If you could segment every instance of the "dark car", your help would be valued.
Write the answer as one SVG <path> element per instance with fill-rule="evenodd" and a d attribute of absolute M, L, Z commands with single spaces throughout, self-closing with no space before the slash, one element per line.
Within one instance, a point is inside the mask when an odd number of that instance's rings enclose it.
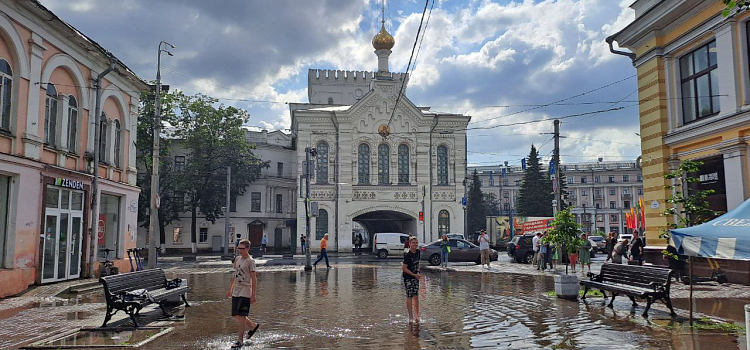
<path fill-rule="evenodd" d="M 507 245 L 507 254 L 517 262 L 522 263 L 528 263 L 530 264 L 533 260 L 534 251 L 532 242 L 534 235 L 529 233 L 528 235 L 518 236 L 514 236 L 511 240 Z"/>
<path fill-rule="evenodd" d="M 449 262 L 473 262 L 477 264 L 481 264 L 480 250 L 478 246 L 463 239 L 453 239 L 449 239 L 449 245 L 451 250 L 449 254 Z M 440 252 L 441 254 L 441 240 L 438 240 L 427 245 L 420 247 L 421 251 L 421 260 L 427 260 L 431 265 L 435 266 L 440 265 L 441 261 Z M 497 251 L 491 250 L 491 261 L 497 261 L 498 257 Z"/>

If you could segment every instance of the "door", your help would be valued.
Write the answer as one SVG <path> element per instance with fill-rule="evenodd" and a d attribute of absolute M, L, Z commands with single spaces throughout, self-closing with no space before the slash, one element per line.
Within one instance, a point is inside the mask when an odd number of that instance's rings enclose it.
<path fill-rule="evenodd" d="M 281 228 L 277 228 L 275 229 L 274 238 L 274 245 L 275 251 L 280 252 L 282 249 L 282 242 L 283 244 L 282 237 L 282 230 Z"/>
<path fill-rule="evenodd" d="M 41 282 L 44 283 L 80 277 L 81 240 L 83 219 L 83 192 L 48 186 L 45 201 L 45 219 L 43 231 L 43 249 Z"/>
<path fill-rule="evenodd" d="M 251 247 L 259 247 L 261 246 L 263 231 L 263 223 L 252 223 L 248 225 L 248 238 L 251 243 Z"/>

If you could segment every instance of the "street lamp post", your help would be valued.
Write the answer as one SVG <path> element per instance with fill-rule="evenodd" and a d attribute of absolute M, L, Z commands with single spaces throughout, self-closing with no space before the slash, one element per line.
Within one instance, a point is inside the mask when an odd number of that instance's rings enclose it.
<path fill-rule="evenodd" d="M 170 57 L 173 54 L 167 50 L 166 47 L 176 48 L 176 46 L 161 40 L 158 46 L 156 84 L 155 91 L 154 112 L 153 135 L 152 164 L 150 207 L 149 242 L 148 261 L 148 268 L 152 269 L 156 267 L 156 230 L 158 229 L 159 191 L 159 177 L 160 125 L 161 99 L 160 101 L 161 87 L 160 60 L 161 53 L 166 52 Z M 164 50 L 161 45 L 164 45 Z"/>

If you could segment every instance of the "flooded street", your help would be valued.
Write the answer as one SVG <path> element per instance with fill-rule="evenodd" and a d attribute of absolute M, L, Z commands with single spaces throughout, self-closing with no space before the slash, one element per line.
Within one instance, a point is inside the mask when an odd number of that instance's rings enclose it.
<path fill-rule="evenodd" d="M 501 348 L 522 349 L 545 348 L 574 349 L 602 349 L 607 348 L 630 349 L 736 349 L 741 347 L 737 335 L 703 332 L 692 334 L 672 330 L 668 320 L 645 319 L 622 304 L 616 304 L 614 311 L 603 306 L 599 298 L 590 298 L 588 303 L 566 301 L 547 296 L 546 292 L 555 289 L 550 277 L 513 275 L 442 273 L 429 273 L 420 290 L 422 323 L 412 326 L 407 322 L 400 268 L 396 266 L 372 266 L 340 265 L 334 270 L 319 269 L 309 274 L 298 270 L 259 273 L 258 303 L 251 308 L 251 317 L 262 326 L 246 348 L 275 348 L 386 349 L 391 348 L 492 349 Z M 175 329 L 146 345 L 145 349 L 193 349 L 228 348 L 235 336 L 236 322 L 229 316 L 230 302 L 225 297 L 230 274 L 187 274 L 192 291 L 188 297 L 193 306 L 185 310 L 185 319 L 174 324 Z"/>

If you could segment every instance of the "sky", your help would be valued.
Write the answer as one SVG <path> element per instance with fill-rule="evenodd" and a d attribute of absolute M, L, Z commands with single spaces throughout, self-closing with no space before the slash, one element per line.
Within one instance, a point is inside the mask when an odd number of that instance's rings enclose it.
<path fill-rule="evenodd" d="M 561 118 L 561 162 L 632 161 L 640 154 L 635 70 L 629 58 L 610 53 L 605 38 L 632 22 L 635 13 L 627 6 L 634 0 L 549 0 L 543 1 L 429 0 L 419 44 L 410 71 L 411 77 L 405 95 L 418 106 L 431 106 L 434 111 L 460 113 L 472 116 L 468 129 L 468 165 L 519 165 L 533 143 L 547 162 L 552 153 L 553 118 Z M 370 42 L 380 27 L 382 0 L 116 0 L 39 0 L 49 9 L 110 51 L 144 80 L 155 80 L 158 42 L 164 40 L 177 46 L 171 56 L 162 56 L 162 82 L 189 94 L 202 93 L 251 112 L 248 126 L 273 130 L 290 128 L 289 102 L 307 102 L 307 69 L 377 70 L 377 60 Z M 426 2 L 419 0 L 385 0 L 386 28 L 396 40 L 390 60 L 390 71 L 405 72 Z"/>

